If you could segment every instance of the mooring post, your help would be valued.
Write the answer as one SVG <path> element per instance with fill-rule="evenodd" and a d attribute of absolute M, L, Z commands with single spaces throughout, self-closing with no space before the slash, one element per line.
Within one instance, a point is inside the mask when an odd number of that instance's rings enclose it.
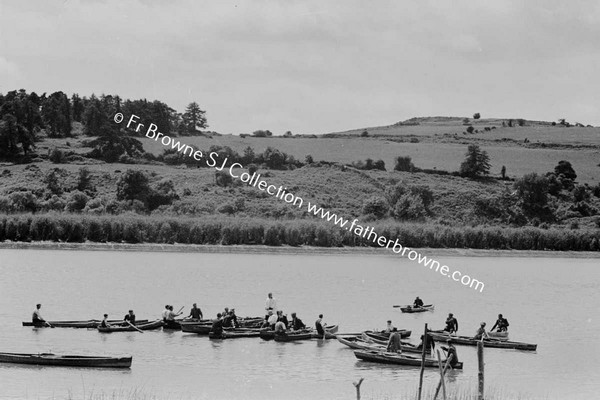
<path fill-rule="evenodd" d="M 445 384 L 444 375 L 445 370 L 444 370 L 442 366 L 441 355 L 439 349 L 437 351 L 438 364 L 440 373 L 440 382 L 442 386 L 443 400 L 447 400 Z"/>
<path fill-rule="evenodd" d="M 422 392 L 423 380 L 425 365 L 426 353 L 428 345 L 427 340 L 427 323 L 425 323 L 422 344 L 422 362 L 421 366 L 419 383 L 418 392 L 418 400 L 421 400 Z"/>
<path fill-rule="evenodd" d="M 447 359 L 442 372 L 440 382 L 439 382 L 434 395 L 433 400 L 436 400 L 441 388 L 443 388 L 442 387 L 443 382 L 445 386 L 444 379 L 444 378 L 446 371 L 447 371 L 454 356 L 452 353 Z M 438 357 L 439 359 L 439 354 Z"/>
<path fill-rule="evenodd" d="M 356 388 L 356 394 L 357 400 L 360 400 L 361 398 L 360 391 L 360 387 L 364 379 L 365 378 L 359 378 L 361 379 L 357 382 L 354 382 L 353 384 Z"/>
<path fill-rule="evenodd" d="M 479 341 L 477 345 L 478 365 L 478 385 L 479 383 L 478 390 L 478 400 L 484 400 L 484 346 L 483 341 Z"/>

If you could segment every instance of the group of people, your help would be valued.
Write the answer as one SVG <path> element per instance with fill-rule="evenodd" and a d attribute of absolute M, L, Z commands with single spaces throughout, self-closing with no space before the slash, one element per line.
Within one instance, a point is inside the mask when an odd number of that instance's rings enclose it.
<path fill-rule="evenodd" d="M 509 325 L 508 319 L 504 318 L 502 314 L 498 314 L 498 318 L 495 323 L 491 328 L 490 332 L 496 330 L 496 332 L 507 332 Z M 444 331 L 452 334 L 458 332 L 458 322 L 452 313 L 449 313 L 445 323 L 446 325 Z M 481 322 L 480 326 L 477 330 L 475 335 L 473 339 L 479 340 L 483 338 L 489 338 L 488 332 L 485 331 L 486 322 Z"/>
<path fill-rule="evenodd" d="M 268 296 L 265 302 L 265 319 L 261 327 L 263 329 L 269 329 L 274 330 L 276 334 L 285 334 L 289 331 L 296 331 L 306 329 L 305 323 L 299 318 L 295 312 L 291 313 L 291 319 L 288 319 L 287 314 L 284 314 L 282 310 L 278 310 L 276 301 L 273 297 L 273 293 L 268 293 Z M 326 336 L 326 324 L 323 319 L 323 314 L 319 314 L 318 318 L 315 322 L 315 328 L 319 336 Z"/>

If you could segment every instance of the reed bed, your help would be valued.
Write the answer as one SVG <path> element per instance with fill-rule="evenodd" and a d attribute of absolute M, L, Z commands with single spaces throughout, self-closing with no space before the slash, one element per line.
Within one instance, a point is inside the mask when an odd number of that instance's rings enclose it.
<path fill-rule="evenodd" d="M 199 218 L 131 215 L 97 215 L 49 213 L 45 214 L 12 214 L 0 215 L 0 241 L 46 241 L 76 243 L 88 242 L 109 243 L 144 243 L 234 245 L 301 246 L 334 247 L 379 247 L 371 240 L 357 236 L 328 222 L 314 219 L 272 220 L 252 218 L 237 218 L 222 216 Z M 373 223 L 374 232 L 409 247 L 534 250 L 573 251 L 600 251 L 600 230 L 546 229 L 532 227 L 516 228 L 484 227 L 458 227 L 432 224 L 404 223 L 386 221 Z"/>

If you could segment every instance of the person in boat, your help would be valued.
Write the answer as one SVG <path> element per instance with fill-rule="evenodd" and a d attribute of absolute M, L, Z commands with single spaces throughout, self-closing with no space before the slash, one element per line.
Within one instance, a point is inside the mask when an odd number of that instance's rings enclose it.
<path fill-rule="evenodd" d="M 268 311 L 265 321 L 261 327 L 262 328 L 267 328 L 273 330 L 274 330 L 275 324 L 278 322 L 277 315 L 272 312 L 273 311 Z"/>
<path fill-rule="evenodd" d="M 325 323 L 323 319 L 323 314 L 319 314 L 319 318 L 317 319 L 315 323 L 315 327 L 319 336 L 325 337 L 326 332 L 325 329 L 326 324 Z"/>
<path fill-rule="evenodd" d="M 181 312 L 177 313 L 176 314 L 173 310 L 173 306 L 169 304 L 168 309 L 168 311 L 165 322 L 165 326 L 169 328 L 177 328 L 180 326 L 179 325 L 175 320 L 176 317 L 182 314 Z"/>
<path fill-rule="evenodd" d="M 453 345 L 451 340 L 446 340 L 447 346 L 440 346 L 442 350 L 446 351 L 446 359 L 448 359 L 451 355 L 452 357 L 452 361 L 451 359 L 450 364 L 452 367 L 456 366 L 456 365 L 459 361 L 456 348 Z"/>
<path fill-rule="evenodd" d="M 223 323 L 222 314 L 218 313 L 216 319 L 212 321 L 214 322 L 212 324 L 210 333 L 211 333 L 216 336 L 221 336 L 223 332 Z"/>
<path fill-rule="evenodd" d="M 476 332 L 475 336 L 471 339 L 478 340 L 480 340 L 484 338 L 489 338 L 489 337 L 485 329 L 486 324 L 485 322 L 481 322 L 480 326 Z"/>
<path fill-rule="evenodd" d="M 100 326 L 103 328 L 109 328 L 112 326 L 107 322 L 108 320 L 108 314 L 104 314 L 103 319 L 101 322 Z"/>
<path fill-rule="evenodd" d="M 415 308 L 419 308 L 423 307 L 424 304 L 422 300 L 417 296 L 413 303 L 413 307 Z"/>
<path fill-rule="evenodd" d="M 421 342 L 417 347 L 417 349 L 423 349 L 424 344 L 426 347 L 426 349 L 430 349 L 432 355 L 433 354 L 434 354 L 435 343 L 432 336 L 427 332 L 431 331 L 428 329 L 426 334 L 420 336 Z"/>
<path fill-rule="evenodd" d="M 231 326 L 235 328 L 239 328 L 240 325 L 239 324 L 236 313 L 234 308 L 233 307 L 230 311 Z"/>
<path fill-rule="evenodd" d="M 274 314 L 277 310 L 277 307 L 275 299 L 273 297 L 272 293 L 268 293 L 268 297 L 265 304 L 265 310 L 268 315 L 269 310 L 270 312 L 271 310 Z"/>
<path fill-rule="evenodd" d="M 446 320 L 446 326 L 443 330 L 451 334 L 457 332 L 458 330 L 458 321 L 454 317 L 452 313 L 448 313 L 448 317 Z"/>
<path fill-rule="evenodd" d="M 386 350 L 389 352 L 396 353 L 398 352 L 401 353 L 401 337 L 396 327 L 393 327 L 389 338 Z"/>
<path fill-rule="evenodd" d="M 386 333 L 390 333 L 396 328 L 392 325 L 392 321 L 388 319 L 386 329 L 383 331 Z"/>
<path fill-rule="evenodd" d="M 278 322 L 283 322 L 287 329 L 289 322 L 286 315 L 284 315 L 282 310 L 278 310 L 280 311 L 277 311 L 277 318 Z"/>
<path fill-rule="evenodd" d="M 285 335 L 287 330 L 287 326 L 285 325 L 283 321 L 279 320 L 280 321 L 277 321 L 274 327 L 275 334 L 280 335 Z"/>
<path fill-rule="evenodd" d="M 32 323 L 34 327 L 38 327 L 49 326 L 51 325 L 42 318 L 40 310 L 42 305 L 40 304 L 36 304 L 36 308 L 33 313 L 32 316 Z"/>
<path fill-rule="evenodd" d="M 190 310 L 190 314 L 186 318 L 194 320 L 199 320 L 203 319 L 203 314 L 200 308 L 197 307 L 197 303 L 193 303 L 193 305 L 191 309 Z"/>
<path fill-rule="evenodd" d="M 136 317 L 133 310 L 129 310 L 128 314 L 125 315 L 123 320 L 126 322 L 128 322 L 133 325 L 135 325 Z"/>
<path fill-rule="evenodd" d="M 290 326 L 292 330 L 297 331 L 295 330 L 305 329 L 306 327 L 302 320 L 298 318 L 295 312 L 294 311 L 291 315 L 292 320 L 291 321 Z"/>
<path fill-rule="evenodd" d="M 509 325 L 509 324 L 506 318 L 504 318 L 502 314 L 499 314 L 497 320 L 493 326 L 490 331 L 493 331 L 497 326 L 497 332 L 506 332 Z"/>
<path fill-rule="evenodd" d="M 165 305 L 165 309 L 163 311 L 161 315 L 162 317 L 163 322 L 165 322 L 166 323 L 168 315 L 169 315 L 169 305 Z"/>

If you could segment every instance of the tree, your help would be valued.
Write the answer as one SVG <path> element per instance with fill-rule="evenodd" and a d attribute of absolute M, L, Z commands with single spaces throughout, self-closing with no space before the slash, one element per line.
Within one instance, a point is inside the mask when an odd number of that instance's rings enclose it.
<path fill-rule="evenodd" d="M 185 111 L 182 116 L 183 122 L 184 125 L 188 134 L 194 134 L 199 129 L 203 129 L 208 127 L 206 116 L 205 117 L 206 112 L 200 109 L 199 105 L 195 102 L 191 102 L 187 107 Z"/>
<path fill-rule="evenodd" d="M 363 137 L 367 137 L 369 136 L 369 132 L 366 130 L 364 130 L 361 134 L 360 136 Z"/>
<path fill-rule="evenodd" d="M 414 170 L 414 166 L 411 160 L 411 156 L 400 156 L 396 158 L 396 161 L 394 169 L 394 170 L 399 171 L 404 171 L 411 172 Z"/>
<path fill-rule="evenodd" d="M 556 167 L 555 166 L 554 173 L 558 176 L 563 175 L 564 177 L 568 179 L 574 180 L 578 177 L 574 170 L 570 162 L 565 160 L 561 160 Z"/>
<path fill-rule="evenodd" d="M 473 115 L 473 119 L 480 119 L 481 115 L 480 117 L 480 113 L 476 113 L 474 114 Z"/>
<path fill-rule="evenodd" d="M 126 172 L 121 175 L 117 182 L 117 200 L 138 200 L 145 204 L 146 203 L 151 192 L 149 184 L 149 180 L 145 173 L 141 171 L 128 169 Z"/>
<path fill-rule="evenodd" d="M 472 178 L 477 178 L 483 175 L 488 175 L 490 167 L 489 157 L 486 151 L 481 150 L 478 145 L 473 144 L 468 146 L 466 157 L 460 167 L 460 175 Z"/>
<path fill-rule="evenodd" d="M 66 137 L 70 136 L 71 130 L 71 107 L 68 97 L 63 92 L 59 91 L 52 94 L 42 101 L 41 115 L 46 127 L 46 131 L 49 137 Z"/>
<path fill-rule="evenodd" d="M 242 158 L 242 162 L 245 164 L 249 164 L 254 162 L 255 158 L 255 153 L 253 149 L 249 146 L 245 148 L 244 151 Z"/>
<path fill-rule="evenodd" d="M 547 214 L 546 208 L 548 201 L 548 190 L 549 188 L 548 179 L 535 173 L 530 173 L 517 180 L 514 185 L 518 196 L 522 202 L 522 208 L 529 213 L 534 215 Z"/>
<path fill-rule="evenodd" d="M 263 159 L 268 168 L 273 169 L 283 169 L 286 159 L 286 154 L 278 150 L 271 147 L 267 147 L 263 154 Z"/>
<path fill-rule="evenodd" d="M 501 169 L 501 173 L 502 179 L 505 179 L 506 177 L 506 167 L 503 165 Z"/>
<path fill-rule="evenodd" d="M 474 127 L 472 126 L 468 126 L 470 127 L 467 127 L 466 131 L 471 134 L 474 132 Z"/>
<path fill-rule="evenodd" d="M 372 196 L 364 202 L 362 209 L 363 214 L 372 214 L 377 218 L 381 218 L 385 216 L 389 210 L 388 202 L 383 197 L 377 196 Z"/>
<path fill-rule="evenodd" d="M 80 122 L 82 121 L 82 118 L 84 110 L 84 105 L 81 98 L 80 98 L 78 94 L 73 94 L 71 98 L 71 107 L 72 117 L 73 121 Z"/>
<path fill-rule="evenodd" d="M 101 136 L 107 134 L 107 131 L 111 131 L 111 127 L 109 124 L 109 119 L 100 100 L 96 96 L 92 95 L 87 104 L 83 113 L 82 120 L 84 127 L 83 134 L 90 136 Z"/>

